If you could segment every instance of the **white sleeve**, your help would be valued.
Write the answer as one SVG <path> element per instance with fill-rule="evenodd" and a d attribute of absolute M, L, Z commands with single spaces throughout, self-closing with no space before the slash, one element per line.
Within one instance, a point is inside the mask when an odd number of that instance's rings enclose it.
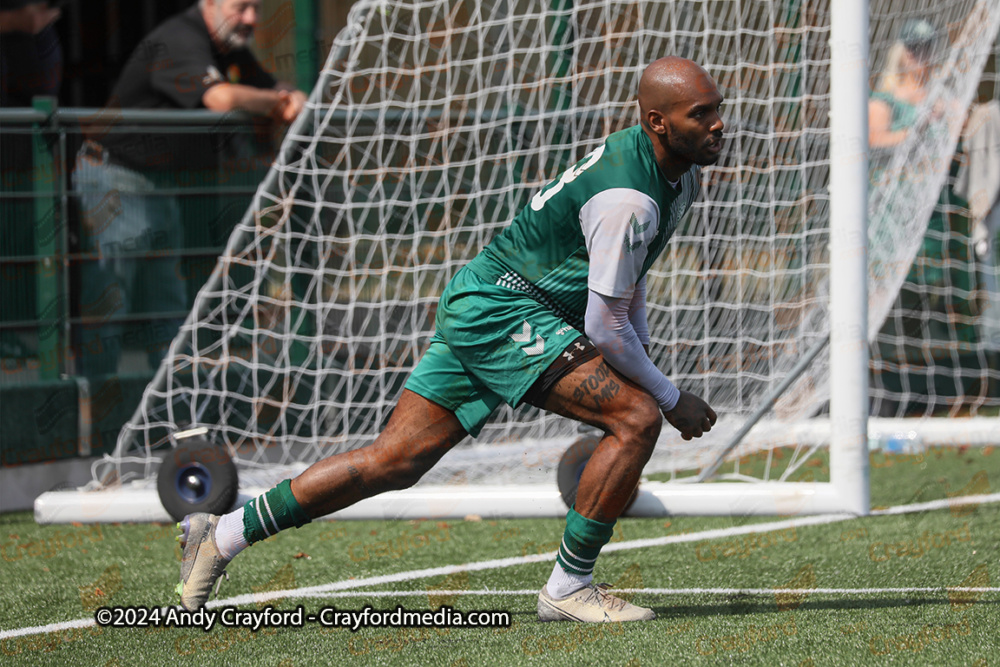
<path fill-rule="evenodd" d="M 610 365 L 634 382 L 649 391 L 664 411 L 670 411 L 676 406 L 680 393 L 670 380 L 657 369 L 646 353 L 629 319 L 629 310 L 633 299 L 609 297 L 590 290 L 585 320 L 585 328 L 588 336 Z"/>
<path fill-rule="evenodd" d="M 636 190 L 627 188 L 614 188 L 600 192 L 589 200 L 581 207 L 579 217 L 589 256 L 588 288 L 606 296 L 619 297 L 631 295 L 636 284 L 647 256 L 649 242 L 656 236 L 660 220 L 658 205 L 647 195 Z"/>

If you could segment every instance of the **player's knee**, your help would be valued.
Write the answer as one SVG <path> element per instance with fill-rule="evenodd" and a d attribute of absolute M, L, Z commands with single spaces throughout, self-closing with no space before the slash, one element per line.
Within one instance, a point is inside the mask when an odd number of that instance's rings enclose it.
<path fill-rule="evenodd" d="M 385 477 L 386 490 L 400 490 L 409 488 L 415 485 L 427 471 L 427 468 L 419 465 L 414 461 L 400 461 L 390 469 Z"/>
<path fill-rule="evenodd" d="M 369 484 L 377 493 L 405 489 L 416 483 L 420 476 L 409 462 L 402 458 L 390 457 L 377 457 L 375 464 L 369 467 Z"/>
<path fill-rule="evenodd" d="M 622 427 L 619 437 L 631 446 L 646 453 L 648 459 L 658 439 L 662 426 L 663 418 L 658 405 L 651 396 L 646 395 L 640 400 L 636 400 L 630 407 L 622 421 Z"/>
<path fill-rule="evenodd" d="M 378 483 L 380 492 L 410 488 L 418 482 L 433 465 L 433 461 L 425 461 L 424 457 L 407 455 L 407 452 L 397 449 L 386 451 L 377 457 Z"/>

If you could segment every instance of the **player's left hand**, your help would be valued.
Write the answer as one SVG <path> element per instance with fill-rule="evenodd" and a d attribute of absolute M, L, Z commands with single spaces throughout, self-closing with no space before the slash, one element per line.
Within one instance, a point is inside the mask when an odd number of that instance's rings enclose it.
<path fill-rule="evenodd" d="M 664 411 L 664 416 L 671 425 L 679 431 L 684 440 L 700 437 L 714 426 L 717 420 L 717 416 L 713 409 L 701 398 L 684 390 L 680 390 L 680 396 L 677 403 L 671 411 Z"/>

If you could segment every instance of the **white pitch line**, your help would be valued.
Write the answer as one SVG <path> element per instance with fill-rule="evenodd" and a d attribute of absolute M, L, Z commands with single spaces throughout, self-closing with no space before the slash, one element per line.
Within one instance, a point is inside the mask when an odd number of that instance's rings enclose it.
<path fill-rule="evenodd" d="M 404 572 L 361 579 L 349 579 L 318 586 L 237 596 L 206 603 L 207 608 L 252 604 L 287 598 L 354 597 L 382 597 L 402 594 L 394 591 L 347 591 L 354 588 L 421 579 L 457 573 L 494 569 L 554 560 L 556 555 L 555 551 L 548 553 L 483 561 Z M 691 533 L 608 544 L 602 549 L 603 553 L 757 533 L 763 533 L 795 527 L 829 524 L 859 518 L 849 514 L 828 514 Z M 761 594 L 792 593 L 796 594 L 828 592 L 832 594 L 866 594 L 865 591 L 906 593 L 911 592 L 995 592 L 999 589 L 959 588 L 941 587 L 937 588 L 893 589 L 641 589 L 652 594 Z M 967 496 L 871 511 L 874 516 L 905 514 L 989 503 L 1000 502 L 1000 493 L 984 495 Z M 95 626 L 93 617 L 78 620 L 0 631 L 0 640 Z M 418 591 L 405 594 L 424 595 L 473 594 L 469 592 Z M 538 594 L 537 590 L 528 592 L 513 592 L 509 594 Z M 497 591 L 484 591 L 483 594 L 500 595 Z"/>
<path fill-rule="evenodd" d="M 872 510 L 870 514 L 876 516 L 897 515 L 949 508 L 955 509 L 966 506 L 1000 501 L 1000 493 L 993 494 L 966 496 L 957 497 L 907 505 L 898 506 L 877 510 Z"/>
<path fill-rule="evenodd" d="M 802 595 L 807 594 L 850 595 L 972 593 L 1000 593 L 1000 587 L 899 587 L 895 588 L 827 588 L 795 589 L 714 588 L 692 588 L 682 589 L 646 588 L 638 589 L 630 588 L 614 589 L 616 593 L 660 595 L 735 595 L 764 596 L 784 594 Z M 538 595 L 538 589 L 520 589 L 516 590 L 474 590 L 366 591 L 336 591 L 307 594 L 301 593 L 293 596 L 299 598 L 322 599 L 375 598 L 466 596 L 493 596 L 497 597 L 527 596 L 532 597 Z M 96 624 L 92 618 L 0 632 L 0 640 L 30 635 L 58 632 L 68 630 L 89 628 Z M 214 602 L 206 606 L 217 606 Z"/>
<path fill-rule="evenodd" d="M 76 629 L 88 628 L 96 625 L 95 618 L 89 618 L 24 628 L 0 631 L 0 640 L 30 635 L 50 633 Z"/>
<path fill-rule="evenodd" d="M 899 587 L 895 588 L 688 588 L 675 589 L 655 588 L 615 588 L 613 593 L 663 595 L 757 595 L 762 596 L 792 594 L 864 595 L 934 593 L 1000 593 L 1000 587 Z M 539 589 L 497 590 L 436 590 L 379 591 L 340 591 L 295 597 L 307 597 L 317 599 L 400 597 L 491 596 L 538 596 Z"/>
<path fill-rule="evenodd" d="M 555 560 L 557 551 L 547 553 L 408 571 L 359 579 L 349 579 L 322 585 L 291 590 L 243 595 L 208 603 L 206 607 L 260 603 L 272 600 L 296 596 L 312 597 L 322 593 L 422 579 L 458 573 L 502 568 Z M 855 519 L 855 514 L 828 514 L 703 531 L 685 534 L 635 540 L 608 544 L 602 549 L 603 553 L 730 537 L 749 534 L 764 533 L 795 527 L 822 525 Z M 996 502 L 1000 502 L 1000 493 L 934 501 L 873 511 L 872 514 L 883 515 L 913 513 L 954 507 Z"/>
<path fill-rule="evenodd" d="M 207 603 L 206 607 L 250 604 L 291 597 L 314 597 L 330 592 L 368 586 L 375 586 L 466 572 L 497 569 L 554 560 L 557 552 L 553 551 L 546 553 L 408 571 L 359 579 L 349 579 L 322 585 L 291 590 L 242 595 Z M 847 514 L 817 516 L 703 531 L 692 533 L 608 544 L 602 549 L 602 553 L 720 538 L 755 533 L 763 533 L 795 527 L 826 524 L 857 518 Z M 1000 502 L 1000 493 L 995 499 Z"/>

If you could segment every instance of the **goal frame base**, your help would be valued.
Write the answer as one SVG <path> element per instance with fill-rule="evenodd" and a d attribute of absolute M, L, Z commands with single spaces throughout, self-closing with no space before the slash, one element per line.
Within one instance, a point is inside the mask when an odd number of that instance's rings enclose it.
<path fill-rule="evenodd" d="M 781 516 L 837 513 L 868 514 L 867 504 L 858 503 L 860 470 L 831 471 L 830 482 L 715 482 L 691 483 L 691 479 L 670 482 L 642 481 L 637 498 L 624 517 L 703 516 Z M 461 519 L 473 516 L 489 519 L 532 518 L 564 518 L 568 509 L 554 480 L 550 483 L 494 484 L 419 484 L 409 489 L 381 494 L 323 518 L 332 520 Z M 42 493 L 34 502 L 35 519 L 39 524 L 135 522 L 172 522 L 162 505 L 154 484 L 137 482 L 105 490 L 64 490 Z M 921 447 L 1000 447 L 1000 417 L 901 420 L 875 417 L 867 420 L 868 435 L 915 432 Z M 823 445 L 830 443 L 833 427 L 829 419 L 819 418 L 787 426 L 785 435 L 801 445 Z M 234 508 L 270 490 L 258 480 L 240 488 Z M 786 442 L 768 442 L 774 433 L 770 430 L 749 434 L 762 449 L 784 446 Z M 853 442 L 850 447 L 863 450 L 862 461 L 867 462 L 868 442 Z"/>
<path fill-rule="evenodd" d="M 624 516 L 631 517 L 706 516 L 781 516 L 838 513 L 853 513 L 849 500 L 832 483 L 712 483 L 700 485 L 644 481 L 640 486 L 637 498 Z M 473 517 L 485 519 L 542 518 L 564 518 L 568 510 L 556 485 L 519 485 L 417 486 L 406 490 L 389 492 L 367 499 L 322 518 L 330 520 L 401 520 L 424 519 L 461 520 Z M 41 494 L 34 504 L 35 519 L 40 524 L 68 523 L 173 522 L 161 504 L 155 489 L 142 487 L 122 488 L 98 491 L 58 491 Z M 235 508 L 269 489 L 249 487 L 240 489 Z"/>

